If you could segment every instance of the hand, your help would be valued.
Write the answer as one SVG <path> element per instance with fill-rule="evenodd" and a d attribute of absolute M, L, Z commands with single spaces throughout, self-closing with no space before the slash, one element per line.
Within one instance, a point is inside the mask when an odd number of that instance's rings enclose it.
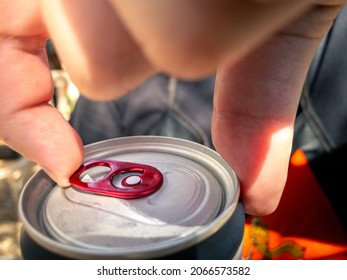
<path fill-rule="evenodd" d="M 167 0 L 127 1 L 104 1 L 82 0 L 39 1 L 40 7 L 33 1 L 18 0 L 14 1 L 4 0 L 0 8 L 6 16 L 0 23 L 0 51 L 3 76 L 0 80 L 2 98 L 1 105 L 5 110 L 0 113 L 0 136 L 12 147 L 26 156 L 40 163 L 58 183 L 65 185 L 69 176 L 81 163 L 83 155 L 81 142 L 76 134 L 55 110 L 47 105 L 52 93 L 52 83 L 44 56 L 43 45 L 48 33 L 52 38 L 62 61 L 74 82 L 82 92 L 91 98 L 111 99 L 121 95 L 140 84 L 157 71 L 164 71 L 171 75 L 186 79 L 198 78 L 217 70 L 217 75 L 212 132 L 216 148 L 235 170 L 241 182 L 242 196 L 246 211 L 253 214 L 268 214 L 276 208 L 284 186 L 290 153 L 294 121 L 303 82 L 312 57 L 320 41 L 336 16 L 345 0 L 309 1 L 270 0 L 182 1 Z M 26 15 L 20 18 L 17 14 Z"/>

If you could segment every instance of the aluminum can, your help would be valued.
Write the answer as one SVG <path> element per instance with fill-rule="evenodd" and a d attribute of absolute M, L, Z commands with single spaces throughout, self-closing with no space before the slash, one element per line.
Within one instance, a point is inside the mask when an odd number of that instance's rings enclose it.
<path fill-rule="evenodd" d="M 181 139 L 158 136 L 136 136 L 107 140 L 85 146 L 85 162 L 109 160 L 153 167 L 161 174 L 161 186 L 141 197 L 121 198 L 85 191 L 73 187 L 63 188 L 59 187 L 41 170 L 34 175 L 23 188 L 19 201 L 19 217 L 23 224 L 23 239 L 30 240 L 40 248 L 48 253 L 62 258 L 77 259 L 240 259 L 241 255 L 244 223 L 244 213 L 239 198 L 239 185 L 236 175 L 230 167 L 214 150 L 193 142 Z M 109 172 L 109 166 L 105 168 L 98 166 L 86 170 L 78 176 L 82 182 L 100 182 Z M 121 172 L 112 178 L 116 186 L 123 182 L 130 185 L 137 184 L 141 175 L 138 170 L 134 169 L 128 172 Z M 21 249 L 26 250 L 24 240 Z"/>

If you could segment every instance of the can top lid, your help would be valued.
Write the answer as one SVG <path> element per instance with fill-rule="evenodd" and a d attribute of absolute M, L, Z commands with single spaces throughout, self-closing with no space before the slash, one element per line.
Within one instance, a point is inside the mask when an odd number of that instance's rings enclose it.
<path fill-rule="evenodd" d="M 50 190 L 38 176 L 32 179 L 33 194 L 26 189 L 22 194 L 21 201 L 22 208 L 20 214 L 31 235 L 44 246 L 66 256 L 77 258 L 94 258 L 112 256 L 112 258 L 151 258 L 173 253 L 200 242 L 218 230 L 231 216 L 237 205 L 239 189 L 235 174 L 217 153 L 205 147 L 186 141 L 156 137 L 134 137 L 137 139 L 119 139 L 87 147 L 84 160 L 111 160 L 151 166 L 158 170 L 163 176 L 162 186 L 147 196 L 134 199 L 125 199 L 84 192 L 74 188 L 63 188 L 52 185 Z M 141 175 L 136 172 L 122 173 L 114 178 L 114 185 L 120 185 L 125 180 L 130 185 L 135 183 Z M 82 175 L 83 180 L 97 181 L 105 176 L 105 170 L 90 169 Z M 34 195 L 40 193 L 39 188 L 46 190 L 42 194 L 40 205 L 36 205 L 39 216 L 25 215 L 33 205 L 22 202 L 38 200 Z M 34 227 L 38 228 L 39 234 L 26 220 L 27 216 Z"/>

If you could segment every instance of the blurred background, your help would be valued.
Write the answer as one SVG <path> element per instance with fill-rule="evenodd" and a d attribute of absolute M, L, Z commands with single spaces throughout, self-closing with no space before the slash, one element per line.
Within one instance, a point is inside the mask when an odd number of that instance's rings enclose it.
<path fill-rule="evenodd" d="M 18 220 L 17 211 L 17 203 L 21 189 L 30 177 L 39 170 L 38 166 L 9 148 L 5 144 L 0 142 L 0 259 L 21 259 L 21 255 L 18 242 L 18 236 L 21 225 Z M 52 99 L 51 104 L 57 108 L 68 121 L 75 103 L 79 95 L 77 88 L 73 85 L 68 76 L 61 65 L 51 42 L 47 41 L 47 51 L 51 70 L 54 81 L 55 91 Z"/>

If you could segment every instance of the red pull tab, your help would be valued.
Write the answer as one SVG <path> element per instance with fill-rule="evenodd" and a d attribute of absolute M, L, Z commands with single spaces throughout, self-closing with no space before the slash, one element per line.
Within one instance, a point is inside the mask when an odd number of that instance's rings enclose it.
<path fill-rule="evenodd" d="M 124 162 L 111 160 L 92 160 L 85 163 L 70 177 L 70 182 L 73 187 L 84 191 L 102 195 L 111 196 L 119 198 L 137 198 L 149 195 L 159 189 L 163 181 L 163 177 L 160 171 L 153 167 L 153 166 L 128 162 Z M 101 179 L 94 182 L 83 182 L 81 179 L 81 175 L 86 171 L 94 167 L 98 167 L 102 166 L 110 168 L 110 171 Z M 114 179 L 121 174 L 126 175 L 121 181 L 121 186 L 114 185 Z"/>

